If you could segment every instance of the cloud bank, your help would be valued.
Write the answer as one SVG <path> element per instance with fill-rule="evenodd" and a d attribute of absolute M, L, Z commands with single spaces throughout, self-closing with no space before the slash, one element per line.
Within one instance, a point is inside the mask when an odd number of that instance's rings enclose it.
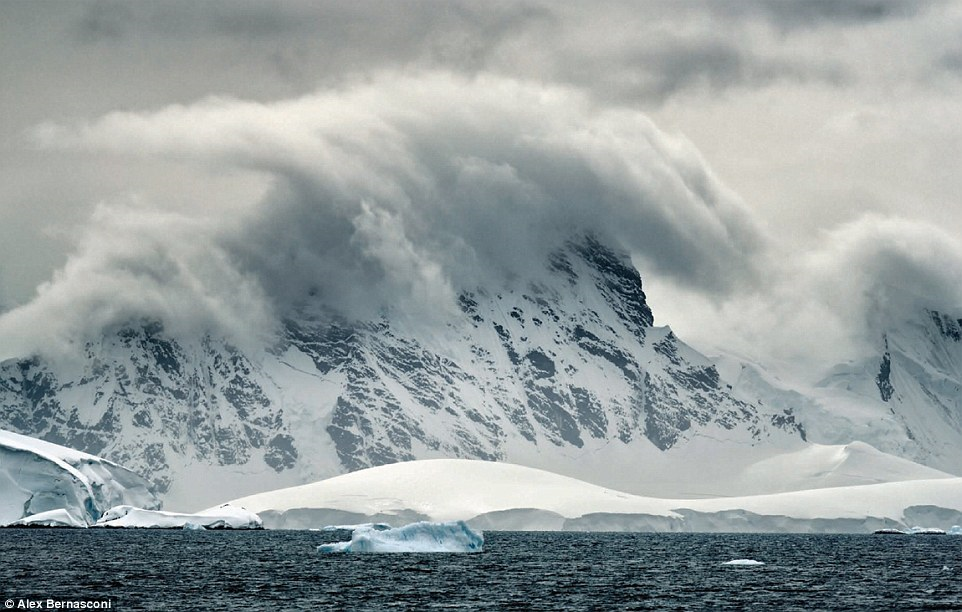
<path fill-rule="evenodd" d="M 458 290 L 509 283 L 541 269 L 547 253 L 568 239 L 590 233 L 631 252 L 649 270 L 711 295 L 723 295 L 755 282 L 757 257 L 768 239 L 737 197 L 717 181 L 693 146 L 684 139 L 663 134 L 642 113 L 600 106 L 575 91 L 484 75 L 470 78 L 443 73 L 388 74 L 344 88 L 270 104 L 215 98 L 145 113 L 112 113 L 84 125 L 41 125 L 33 133 L 41 147 L 113 152 L 222 169 L 241 169 L 270 176 L 273 185 L 259 204 L 219 218 L 202 216 L 204 193 L 197 194 L 197 219 L 181 213 L 101 207 L 64 269 L 28 304 L 0 317 L 3 346 L 25 346 L 17 330 L 30 329 L 43 336 L 35 350 L 81 343 L 85 335 L 138 318 L 158 318 L 180 329 L 208 328 L 234 334 L 246 329 L 268 332 L 269 325 L 312 294 L 345 316 L 372 317 L 388 308 L 426 319 L 452 311 Z"/>
<path fill-rule="evenodd" d="M 240 343 L 264 343 L 279 319 L 315 298 L 343 316 L 369 319 L 389 310 L 434 324 L 455 311 L 455 298 L 462 289 L 509 286 L 540 271 L 546 255 L 572 237 L 590 233 L 631 253 L 646 280 L 665 293 L 653 296 L 656 308 L 669 299 L 684 336 L 699 345 L 729 347 L 760 359 L 802 364 L 814 370 L 875 351 L 884 330 L 924 308 L 952 309 L 962 305 L 962 247 L 954 236 L 926 223 L 870 214 L 824 232 L 815 247 L 799 253 L 770 234 L 732 191 L 718 181 L 696 149 L 684 138 L 663 133 L 643 114 L 587 96 L 579 90 L 484 74 L 468 78 L 447 72 L 382 72 L 376 77 L 289 100 L 267 103 L 216 97 L 148 112 L 115 112 L 83 124 L 44 124 L 33 130 L 34 141 L 44 148 L 116 154 L 267 177 L 270 187 L 263 198 L 225 214 L 206 214 L 204 193 L 196 193 L 196 211 L 167 211 L 162 203 L 100 206 L 64 266 L 34 300 L 0 317 L 0 343 L 6 356 L 63 352 L 99 336 L 103 330 L 144 318 L 163 321 L 171 333 L 218 333 Z"/>
<path fill-rule="evenodd" d="M 900 218 L 868 214 L 824 232 L 809 251 L 774 248 L 767 253 L 762 282 L 752 289 L 714 300 L 686 289 L 668 288 L 669 297 L 682 307 L 682 316 L 692 315 L 686 328 L 693 333 L 682 336 L 702 346 L 746 356 L 784 374 L 814 381 L 836 363 L 881 355 L 884 334 L 909 322 L 923 320 L 925 308 L 962 315 L 962 244 L 957 237 L 929 223 Z"/>

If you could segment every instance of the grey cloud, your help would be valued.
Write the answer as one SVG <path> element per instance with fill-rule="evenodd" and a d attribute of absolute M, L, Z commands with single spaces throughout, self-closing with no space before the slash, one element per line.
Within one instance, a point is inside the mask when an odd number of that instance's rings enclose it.
<path fill-rule="evenodd" d="M 221 45 L 229 54 L 242 53 L 247 67 L 264 66 L 302 90 L 320 83 L 331 84 L 357 72 L 388 68 L 440 68 L 468 73 L 495 72 L 519 77 L 568 82 L 615 99 L 658 103 L 675 93 L 699 86 L 722 92 L 732 87 L 758 87 L 782 80 L 821 81 L 839 85 L 847 75 L 842 63 L 821 58 L 780 56 L 768 41 L 758 39 L 756 23 L 804 23 L 809 17 L 869 14 L 871 7 L 832 10 L 803 3 L 720 4 L 712 2 L 603 2 L 599 4 L 528 2 L 438 2 L 426 0 L 402 3 L 382 1 L 309 3 L 292 1 L 264 3 L 245 0 L 237 2 L 93 3 L 76 19 L 83 38 L 121 46 L 146 45 L 162 58 L 171 43 L 197 49 L 196 62 L 223 64 L 223 57 L 209 52 Z M 237 86 L 224 89 L 242 95 L 251 95 Z"/>
<path fill-rule="evenodd" d="M 852 77 L 842 64 L 832 62 L 756 56 L 744 47 L 729 40 L 704 38 L 687 40 L 675 38 L 638 50 L 626 57 L 624 62 L 634 74 L 648 74 L 648 78 L 640 80 L 622 79 L 621 85 L 613 78 L 608 91 L 623 89 L 621 95 L 625 98 L 637 98 L 660 101 L 677 93 L 700 87 L 716 93 L 739 87 L 755 88 L 783 81 L 798 82 L 818 82 L 839 85 L 849 82 Z M 604 71 L 596 69 L 586 72 L 596 75 L 605 75 Z"/>
<path fill-rule="evenodd" d="M 929 223 L 900 218 L 867 214 L 824 233 L 820 242 L 804 253 L 769 250 L 766 278 L 756 289 L 728 297 L 703 323 L 701 334 L 710 333 L 712 337 L 703 341 L 753 357 L 768 365 L 790 363 L 794 374 L 805 373 L 815 382 L 830 366 L 854 359 L 880 356 L 883 334 L 922 317 L 925 309 L 954 312 L 962 307 L 962 244 L 956 237 Z"/>
<path fill-rule="evenodd" d="M 539 271 L 548 252 L 572 237 L 590 233 L 626 248 L 653 270 L 710 293 L 725 293 L 753 280 L 755 257 L 767 240 L 738 199 L 715 179 L 693 146 L 680 139 L 666 137 L 639 113 L 596 107 L 582 95 L 560 88 L 545 88 L 490 76 L 467 79 L 440 72 L 408 76 L 385 74 L 371 82 L 285 102 L 262 104 L 219 99 L 147 113 L 113 113 L 84 126 L 43 125 L 35 135 L 46 147 L 113 151 L 271 173 L 277 185 L 255 209 L 198 229 L 154 215 L 156 227 L 147 222 L 132 232 L 112 224 L 119 238 L 97 229 L 98 246 L 81 251 L 35 301 L 0 319 L 0 333 L 13 322 L 50 316 L 70 296 L 76 316 L 56 333 L 65 336 L 135 316 L 171 317 L 183 329 L 194 319 L 207 326 L 230 297 L 208 279 L 222 277 L 251 288 L 243 309 L 227 308 L 228 318 L 216 327 L 237 330 L 244 310 L 282 314 L 310 293 L 319 294 L 329 306 L 353 316 L 371 316 L 385 308 L 397 308 L 421 318 L 443 316 L 458 291 L 484 285 L 504 286 Z M 89 286 L 105 286 L 118 297 L 104 315 L 102 295 Z M 121 225 L 152 216 L 118 214 Z M 263 331 L 263 317 L 257 316 L 249 326 Z M 162 286 L 171 282 L 170 300 Z M 264 305 L 251 306 L 263 294 Z"/>
<path fill-rule="evenodd" d="M 264 309 L 288 307 L 310 286 L 350 305 L 404 295 L 410 309 L 426 309 L 424 295 L 449 296 L 462 280 L 497 269 L 497 281 L 555 243 L 568 223 L 591 228 L 635 250 L 647 276 L 673 279 L 712 301 L 739 295 L 745 285 L 790 297 L 756 294 L 765 313 L 742 301 L 738 307 L 763 321 L 775 311 L 787 319 L 802 295 L 781 288 L 780 278 L 813 277 L 782 263 L 802 256 L 776 254 L 750 214 L 713 178 L 693 146 L 658 134 L 624 106 L 657 111 L 668 124 L 699 139 L 729 178 L 736 181 L 781 232 L 801 234 L 791 223 L 815 208 L 843 211 L 831 219 L 852 219 L 861 207 L 892 211 L 914 199 L 950 202 L 958 190 L 943 162 L 928 170 L 925 160 L 952 158 L 953 83 L 931 78 L 933 68 L 957 75 L 958 54 L 951 51 L 957 13 L 938 2 L 492 2 L 81 2 L 0 2 L 0 106 L 1 251 L 8 260 L 2 287 L 9 304 L 22 304 L 51 269 L 76 270 L 83 246 L 63 265 L 71 242 L 43 235 L 49 226 L 68 231 L 101 200 L 113 201 L 141 187 L 161 208 L 191 211 L 197 194 L 229 211 L 232 221 L 206 226 L 199 236 L 233 275 L 261 289 Z M 876 108 L 889 118 L 878 129 L 849 130 L 798 157 L 803 147 L 818 144 L 820 124 L 858 108 Z M 253 210 L 229 208 L 249 195 L 230 178 L 237 168 L 271 178 L 275 187 Z M 38 317 L 57 295 L 82 294 L 79 272 L 63 273 L 27 311 Z M 147 303 L 128 301 L 119 312 L 147 311 L 209 323 L 212 311 L 186 313 L 161 300 Z M 46 119 L 61 127 L 48 132 L 53 148 L 28 152 L 21 131 Z M 209 256 L 196 253 L 166 271 L 185 296 L 195 281 L 172 272 Z M 454 82 L 435 97 L 424 69 L 438 69 Z M 339 120 L 320 125 L 302 106 L 323 104 Z M 958 225 L 959 213 L 932 207 L 926 214 Z M 824 300 L 811 298 L 809 312 L 836 317 Z M 845 194 L 853 183 L 871 187 L 857 204 Z M 302 113 L 298 129 L 285 131 L 286 113 Z M 122 277 L 135 284 L 150 277 L 147 267 Z M 128 216 L 117 212 L 109 226 L 119 233 Z M 832 46 L 841 34 L 852 38 L 843 51 Z M 660 193 L 648 179 L 660 176 L 668 187 Z M 85 130 L 76 119 L 102 116 Z M 810 281 L 810 292 L 835 291 Z M 791 344 L 757 337 L 757 345 Z M 137 114 L 112 110 L 164 109 Z M 528 237 L 532 251 L 516 249 Z M 878 140 L 886 129 L 900 136 Z M 679 309 L 668 303 L 669 321 Z M 499 224 L 510 213 L 515 224 Z"/>
<path fill-rule="evenodd" d="M 131 3 L 100 0 L 82 6 L 84 11 L 75 18 L 74 29 L 84 41 L 115 41 L 122 38 L 169 40 L 201 47 L 211 43 L 212 37 L 250 45 L 248 51 L 261 52 L 263 47 L 279 46 L 300 48 L 314 60 L 330 57 L 341 60 L 344 68 L 370 68 L 375 63 L 383 68 L 383 62 L 402 64 L 427 61 L 459 62 L 465 54 L 485 54 L 498 46 L 499 41 L 541 20 L 551 20 L 551 13 L 537 3 L 488 2 L 481 5 L 465 1 L 445 2 L 418 0 L 402 3 L 380 0 L 354 1 L 340 0 L 318 3 L 295 0 L 268 2 L 248 0 L 197 3 L 182 0 L 160 3 Z"/>
<path fill-rule="evenodd" d="M 216 34 L 241 38 L 283 38 L 295 33 L 306 33 L 315 21 L 303 3 L 252 2 L 248 0 L 239 0 L 235 2 L 186 2 L 177 0 L 163 3 L 134 3 L 121 0 L 95 0 L 91 2 L 71 3 L 79 10 L 70 29 L 81 43 L 108 43 L 147 37 L 163 37 L 177 39 L 208 36 Z"/>
<path fill-rule="evenodd" d="M 135 6 L 128 3 L 102 0 L 93 3 L 84 10 L 71 29 L 79 41 L 91 43 L 103 40 L 118 41 L 126 37 L 135 17 Z"/>
<path fill-rule="evenodd" d="M 804 0 L 774 2 L 763 0 L 721 0 L 708 3 L 711 9 L 718 13 L 741 19 L 760 17 L 780 28 L 788 30 L 799 28 L 813 28 L 828 25 L 852 25 L 871 24 L 890 19 L 907 17 L 919 14 L 938 4 L 945 4 L 940 0 Z"/>
<path fill-rule="evenodd" d="M 955 75 L 962 75 L 962 49 L 955 49 L 944 52 L 935 63 L 936 67 L 946 70 Z"/>
<path fill-rule="evenodd" d="M 894 217 L 868 215 L 828 232 L 823 248 L 808 255 L 806 264 L 813 283 L 819 285 L 817 294 L 833 309 L 849 319 L 851 329 L 861 331 L 864 343 L 877 344 L 883 332 L 921 314 L 922 309 L 951 310 L 962 306 L 962 245 L 957 238 L 931 224 Z"/>

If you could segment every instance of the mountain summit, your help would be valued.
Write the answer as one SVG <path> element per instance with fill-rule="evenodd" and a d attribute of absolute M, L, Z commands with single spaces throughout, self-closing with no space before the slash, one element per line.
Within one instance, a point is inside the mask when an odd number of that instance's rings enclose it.
<path fill-rule="evenodd" d="M 595 479 L 623 484 L 631 480 L 622 468 L 640 468 L 646 457 L 680 447 L 699 436 L 751 446 L 766 443 L 790 444 L 806 437 L 789 406 L 771 410 L 761 403 L 736 399 L 711 361 L 682 342 L 668 327 L 656 327 L 638 273 L 626 255 L 589 236 L 568 242 L 550 255 L 534 278 L 515 279 L 511 286 L 481 287 L 457 295 L 458 315 L 432 327 L 387 313 L 368 321 L 349 320 L 313 303 L 285 319 L 275 342 L 256 354 L 245 353 L 220 338 L 172 338 L 159 322 L 133 322 L 83 347 L 82 358 L 66 366 L 36 357 L 4 362 L 0 368 L 1 426 L 110 458 L 150 476 L 174 501 L 215 500 L 389 463 L 430 457 L 453 457 L 515 461 L 582 476 L 605 471 Z"/>

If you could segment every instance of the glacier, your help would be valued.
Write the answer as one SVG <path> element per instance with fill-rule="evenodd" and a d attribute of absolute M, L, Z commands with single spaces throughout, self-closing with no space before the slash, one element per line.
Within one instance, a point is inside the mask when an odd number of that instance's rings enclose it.
<path fill-rule="evenodd" d="M 962 478 L 944 478 L 835 487 L 750 496 L 691 499 L 656 498 L 630 494 L 529 467 L 496 462 L 444 459 L 407 462 L 367 469 L 306 485 L 262 493 L 233 501 L 260 515 L 266 528 L 308 529 L 335 523 L 386 523 L 395 525 L 420 521 L 442 522 L 462 520 L 474 528 L 496 530 L 564 530 L 593 531 L 870 533 L 877 529 L 907 529 L 918 524 L 949 527 L 962 521 Z"/>
<path fill-rule="evenodd" d="M 360 525 L 354 528 L 350 541 L 319 545 L 316 550 L 321 553 L 347 552 L 368 553 L 478 553 L 483 551 L 484 534 L 471 528 L 462 520 L 443 523 L 419 522 L 385 530 L 377 529 L 372 525 Z"/>
<path fill-rule="evenodd" d="M 128 469 L 99 457 L 0 429 L 0 524 L 82 526 L 95 523 L 107 508 L 121 504 L 130 504 L 152 509 L 160 508 L 160 502 L 148 481 Z"/>

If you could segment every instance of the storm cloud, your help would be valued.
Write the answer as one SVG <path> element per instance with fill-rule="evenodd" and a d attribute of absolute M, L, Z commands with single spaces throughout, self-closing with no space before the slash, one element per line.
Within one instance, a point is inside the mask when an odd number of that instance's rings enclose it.
<path fill-rule="evenodd" d="M 77 253 L 34 302 L 7 315 L 0 325 L 32 316 L 46 319 L 69 303 L 76 319 L 61 322 L 64 339 L 137 317 L 171 318 L 184 328 L 192 315 L 223 330 L 236 330 L 243 312 L 255 313 L 250 327 L 262 328 L 264 311 L 281 316 L 312 293 L 345 316 L 371 317 L 390 307 L 423 317 L 453 311 L 457 291 L 484 286 L 506 286 L 514 278 L 526 279 L 541 270 L 549 251 L 589 233 L 628 250 L 653 271 L 709 293 L 725 293 L 753 281 L 755 256 L 767 240 L 738 198 L 718 182 L 689 142 L 662 134 L 644 115 L 626 110 L 599 108 L 577 92 L 486 76 L 467 79 L 443 73 L 402 76 L 390 74 L 356 85 L 270 105 L 217 98 L 147 113 L 113 113 L 85 125 L 42 125 L 33 137 L 44 147 L 118 152 L 216 167 L 238 168 L 271 176 L 272 186 L 262 200 L 217 222 L 144 210 L 100 209 Z"/>
<path fill-rule="evenodd" d="M 714 306 L 701 303 L 694 341 L 752 358 L 794 376 L 805 376 L 814 381 L 835 363 L 882 354 L 885 333 L 925 319 L 925 310 L 957 313 L 962 305 L 962 244 L 958 237 L 934 225 L 910 219 L 869 214 L 824 232 L 810 250 L 803 252 L 780 249 L 769 251 L 764 280 L 754 289 L 713 301 Z M 680 294 L 680 302 L 693 297 Z"/>
<path fill-rule="evenodd" d="M 483 284 L 509 284 L 530 274 L 548 252 L 573 234 L 591 232 L 633 253 L 658 318 L 700 347 L 736 347 L 774 359 L 825 365 L 872 349 L 885 325 L 924 307 L 957 309 L 958 235 L 962 235 L 961 177 L 954 171 L 962 151 L 958 38 L 962 11 L 955 3 L 858 0 L 850 2 L 386 2 L 124 2 L 96 1 L 0 4 L 0 107 L 0 305 L 0 345 L 10 357 L 36 350 L 64 350 L 130 317 L 158 318 L 180 334 L 210 330 L 256 344 L 308 295 L 318 296 L 333 309 L 361 317 L 392 307 L 426 320 L 447 315 L 458 291 Z"/>

